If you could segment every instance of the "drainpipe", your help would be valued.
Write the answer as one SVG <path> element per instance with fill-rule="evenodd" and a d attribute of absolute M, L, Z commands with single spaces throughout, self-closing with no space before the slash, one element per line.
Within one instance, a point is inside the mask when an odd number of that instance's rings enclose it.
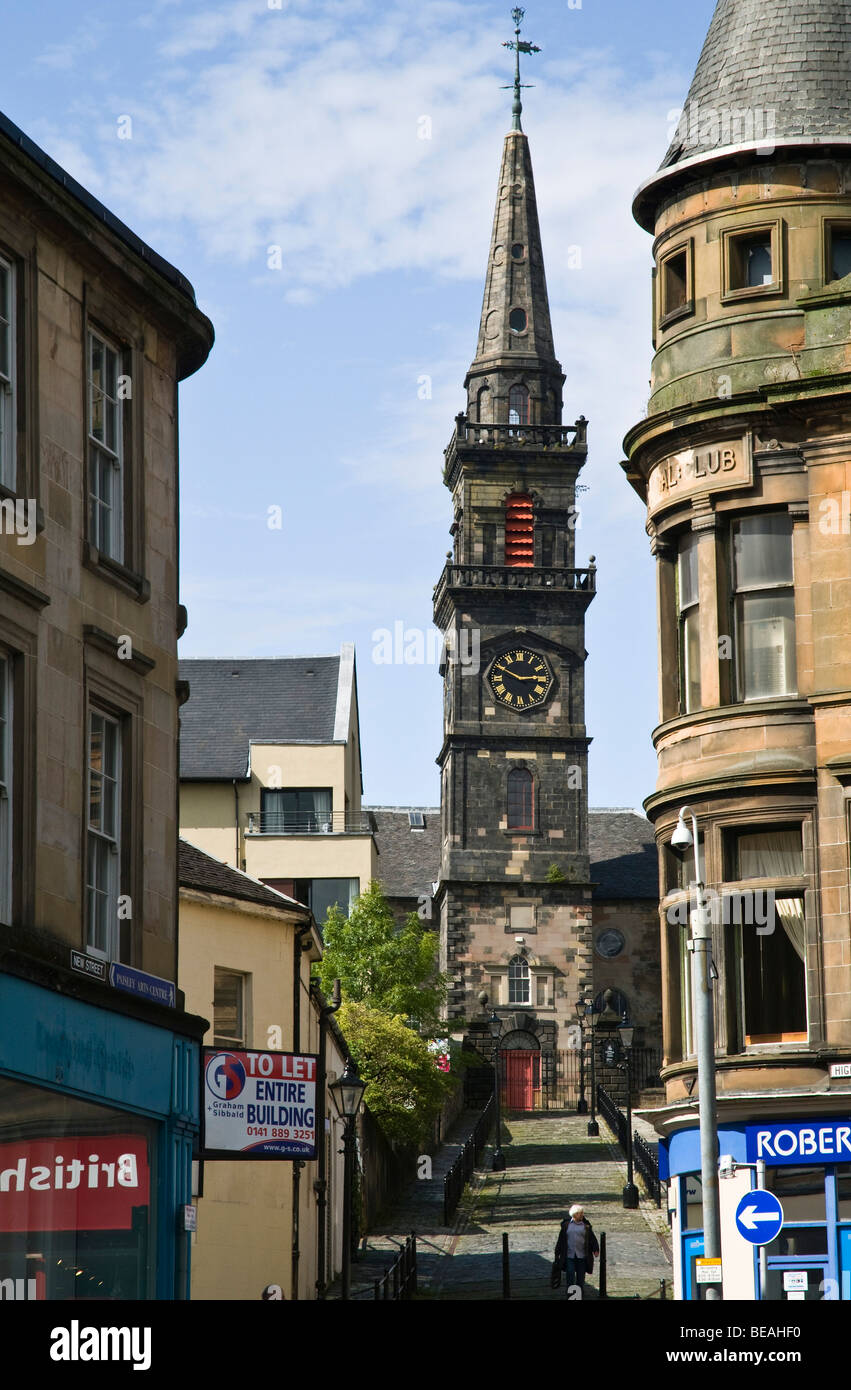
<path fill-rule="evenodd" d="M 301 1043 L 300 1015 L 301 1011 L 300 984 L 301 956 L 305 947 L 304 938 L 312 930 L 309 922 L 296 929 L 293 946 L 293 1033 L 292 1052 L 300 1053 Z M 294 1301 L 298 1299 L 298 1279 L 300 1254 L 299 1233 L 299 1218 L 300 1184 L 301 1170 L 304 1166 L 304 1160 L 295 1159 L 293 1163 L 291 1281 L 291 1296 Z"/>
<path fill-rule="evenodd" d="M 326 1284 L 326 1269 L 325 1264 L 326 1248 L 327 1198 L 327 1149 L 325 1137 L 326 1062 L 328 1020 L 341 1006 L 341 991 L 340 982 L 338 978 L 333 983 L 332 1003 L 319 1006 L 319 1056 L 316 1095 L 316 1129 L 318 1144 L 318 1170 L 314 1188 L 317 1198 L 317 1272 L 316 1287 L 318 1300 L 324 1299 Z"/>
<path fill-rule="evenodd" d="M 235 817 L 235 867 L 240 870 L 240 846 L 238 784 L 237 780 L 235 778 L 232 782 L 234 795 Z"/>

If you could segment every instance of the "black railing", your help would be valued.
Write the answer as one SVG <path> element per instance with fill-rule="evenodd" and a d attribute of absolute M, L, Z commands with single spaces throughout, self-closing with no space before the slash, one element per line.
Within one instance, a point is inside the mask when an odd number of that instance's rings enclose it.
<path fill-rule="evenodd" d="M 486 1144 L 494 1118 L 493 1098 L 490 1098 L 477 1120 L 472 1133 L 444 1178 L 444 1225 L 450 1225 L 466 1184 L 472 1176 L 479 1158 Z"/>
<path fill-rule="evenodd" d="M 438 602 L 447 588 L 468 588 L 514 590 L 552 590 L 594 593 L 596 589 L 596 565 L 592 564 L 586 568 L 546 567 L 509 567 L 497 565 L 459 564 L 450 561 L 446 565 L 434 592 L 435 602 Z"/>
<path fill-rule="evenodd" d="M 653 1198 L 658 1208 L 662 1203 L 662 1182 L 659 1176 L 658 1157 L 650 1145 L 637 1132 L 633 1130 L 633 1158 L 634 1166 L 641 1176 L 649 1195 Z M 597 1104 L 598 1112 L 605 1121 L 616 1138 L 623 1153 L 627 1153 L 628 1137 L 627 1118 L 603 1086 L 597 1085 Z"/>
<path fill-rule="evenodd" d="M 248 812 L 247 834 L 270 835 L 310 835 L 352 833 L 370 833 L 373 828 L 372 817 L 367 813 L 323 812 L 292 813 L 288 812 Z"/>
<path fill-rule="evenodd" d="M 456 418 L 456 428 L 446 452 L 447 456 L 454 446 L 467 446 L 501 448 L 582 448 L 586 445 L 587 421 L 582 417 L 573 425 L 518 424 L 474 422 L 459 414 Z"/>
<path fill-rule="evenodd" d="M 360 1299 L 371 1298 L 375 1301 L 387 1300 L 392 1301 L 402 1301 L 415 1297 L 417 1290 L 417 1248 L 416 1233 L 412 1233 L 406 1240 L 392 1264 L 384 1269 L 383 1275 L 375 1279 L 371 1286 L 364 1287 L 352 1292 L 351 1299 Z"/>
<path fill-rule="evenodd" d="M 657 1155 L 647 1142 L 635 1131 L 633 1137 L 633 1158 L 635 1167 L 641 1175 L 649 1194 L 654 1200 L 657 1207 L 661 1207 L 662 1194 Z"/>

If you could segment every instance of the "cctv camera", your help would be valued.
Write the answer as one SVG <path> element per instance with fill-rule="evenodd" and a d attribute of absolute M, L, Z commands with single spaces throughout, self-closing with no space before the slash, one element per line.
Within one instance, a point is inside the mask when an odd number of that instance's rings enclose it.
<path fill-rule="evenodd" d="M 680 819 L 675 828 L 671 840 L 671 845 L 674 850 L 685 850 L 693 846 L 693 838 L 692 833 L 686 824 L 684 820 Z"/>
<path fill-rule="evenodd" d="M 517 935 L 519 936 L 515 936 L 515 943 L 519 945 L 525 944 L 525 937 L 521 935 Z"/>

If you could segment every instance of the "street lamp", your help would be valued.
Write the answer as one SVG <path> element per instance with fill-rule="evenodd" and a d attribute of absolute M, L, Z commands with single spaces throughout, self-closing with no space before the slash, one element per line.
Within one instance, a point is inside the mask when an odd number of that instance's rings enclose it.
<path fill-rule="evenodd" d="M 595 1137 L 599 1136 L 599 1127 L 596 1117 L 596 1089 L 595 1056 L 596 1042 L 595 1027 L 598 1014 L 594 1000 L 587 1000 L 585 1007 L 586 1018 L 590 1019 L 591 1035 L 591 1116 L 588 1122 L 587 1129 L 588 1136 Z"/>
<path fill-rule="evenodd" d="M 355 1122 L 367 1086 L 359 1076 L 353 1062 L 348 1059 L 343 1074 L 328 1086 L 338 1113 L 344 1124 L 343 1144 L 344 1160 L 343 1226 L 342 1241 L 342 1300 L 349 1300 L 351 1284 L 352 1226 L 352 1188 L 355 1151 Z"/>
<path fill-rule="evenodd" d="M 639 1197 L 638 1190 L 633 1180 L 633 1144 L 631 1102 L 631 1052 L 635 1028 L 628 1024 L 626 1012 L 618 1031 L 624 1056 L 624 1065 L 626 1076 L 627 1102 L 627 1182 L 623 1190 L 623 1207 L 627 1209 L 637 1209 L 639 1205 Z"/>
<path fill-rule="evenodd" d="M 584 1022 L 586 1004 L 585 997 L 581 996 L 576 1002 L 576 1009 L 580 1034 L 580 1095 L 577 1106 L 577 1114 L 586 1114 L 589 1109 L 585 1095 L 585 1045 Z"/>
<path fill-rule="evenodd" d="M 488 1022 L 489 1031 L 493 1040 L 494 1094 L 496 1114 L 496 1139 L 492 1161 L 492 1171 L 497 1172 L 505 1171 L 506 1163 L 500 1144 L 501 1136 L 500 1082 L 499 1061 L 499 1041 L 502 1031 L 502 1021 L 493 1009 Z"/>
<path fill-rule="evenodd" d="M 697 1054 L 698 1097 L 704 1240 L 704 1255 L 708 1259 L 721 1257 L 720 1211 L 717 1158 L 718 1148 L 713 991 L 712 987 L 713 969 L 711 954 L 711 921 L 709 909 L 704 900 L 699 854 L 699 837 L 696 817 L 691 807 L 682 806 L 671 841 L 672 848 L 684 851 L 693 847 L 695 903 L 691 916 L 691 939 L 688 944 L 692 954 L 692 991 L 695 1004 L 695 1023 Z M 706 1290 L 707 1300 L 718 1300 L 719 1294 L 715 1286 L 709 1285 Z M 691 819 L 691 830 L 686 822 Z"/>

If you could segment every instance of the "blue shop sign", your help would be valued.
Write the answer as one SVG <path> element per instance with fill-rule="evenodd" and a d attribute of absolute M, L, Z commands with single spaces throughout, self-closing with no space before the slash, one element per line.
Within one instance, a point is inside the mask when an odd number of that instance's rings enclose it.
<path fill-rule="evenodd" d="M 747 1161 L 763 1160 L 769 1165 L 824 1165 L 851 1162 L 851 1118 L 828 1120 L 792 1121 L 774 1124 L 752 1125 L 746 1127 Z"/>

